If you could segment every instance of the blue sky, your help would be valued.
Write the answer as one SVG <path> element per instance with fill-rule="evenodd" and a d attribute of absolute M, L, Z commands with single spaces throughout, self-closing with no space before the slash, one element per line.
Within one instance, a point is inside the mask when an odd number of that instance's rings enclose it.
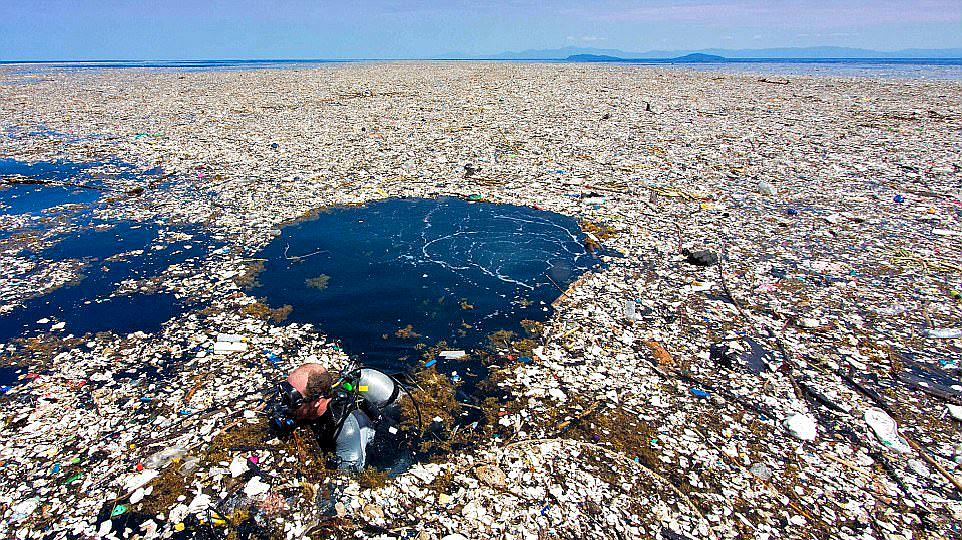
<path fill-rule="evenodd" d="M 0 60 L 39 59 L 197 59 L 220 58 L 397 58 L 436 57 L 453 53 L 488 54 L 502 51 L 577 46 L 643 51 L 654 49 L 746 48 L 829 45 L 882 49 L 962 47 L 962 0 L 730 0 L 650 1 L 452 0 L 435 2 L 424 0 L 359 0 L 339 2 L 316 0 L 140 0 L 0 0 Z"/>

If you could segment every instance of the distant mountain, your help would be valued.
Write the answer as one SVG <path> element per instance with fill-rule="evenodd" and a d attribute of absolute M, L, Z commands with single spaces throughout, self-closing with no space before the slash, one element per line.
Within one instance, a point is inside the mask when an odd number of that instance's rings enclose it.
<path fill-rule="evenodd" d="M 624 58 L 615 56 L 591 54 L 575 54 L 565 58 L 566 61 L 575 62 L 617 62 L 625 60 Z"/>
<path fill-rule="evenodd" d="M 627 52 L 617 49 L 607 49 L 576 47 L 571 46 L 555 49 L 547 49 L 527 50 L 515 52 L 504 52 L 492 55 L 483 56 L 483 58 L 505 60 L 564 60 L 571 56 L 585 55 L 596 56 L 609 56 L 617 58 L 640 58 L 642 53 L 635 53 Z"/>
<path fill-rule="evenodd" d="M 680 63 L 706 63 L 723 62 L 727 59 L 723 56 L 701 53 L 693 53 L 669 59 L 671 62 Z"/>
<path fill-rule="evenodd" d="M 607 55 L 587 54 L 577 54 L 569 56 L 563 60 L 571 62 L 630 62 L 638 60 L 642 60 L 654 62 L 679 63 L 704 63 L 725 62 L 727 58 L 720 56 L 701 53 L 693 53 L 675 58 L 659 59 L 647 59 L 627 58 Z"/>
<path fill-rule="evenodd" d="M 723 57 L 727 59 L 766 58 L 808 58 L 812 59 L 843 58 L 962 58 L 962 48 L 928 49 L 907 49 L 892 51 L 881 51 L 857 48 L 821 46 L 819 47 L 792 47 L 745 49 L 723 49 L 717 48 L 694 50 L 654 50 L 643 52 L 632 52 L 615 49 L 606 49 L 575 47 L 566 47 L 554 49 L 536 49 L 514 52 L 504 52 L 492 55 L 452 55 L 447 58 L 517 60 L 565 60 L 572 56 L 604 56 L 622 59 L 673 59 L 692 54 L 703 54 Z"/>

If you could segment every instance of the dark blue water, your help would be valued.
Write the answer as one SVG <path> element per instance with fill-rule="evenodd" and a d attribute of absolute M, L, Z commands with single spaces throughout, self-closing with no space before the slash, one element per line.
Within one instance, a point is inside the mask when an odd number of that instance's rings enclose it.
<path fill-rule="evenodd" d="M 99 199 L 101 192 L 96 190 L 65 186 L 47 186 L 31 184 L 17 184 L 6 187 L 0 187 L 0 211 L 11 214 L 34 213 L 64 204 L 90 204 Z"/>
<path fill-rule="evenodd" d="M 62 332 L 76 335 L 109 330 L 122 334 L 138 330 L 152 331 L 182 310 L 183 306 L 173 295 L 161 292 L 153 294 L 117 294 L 121 281 L 157 277 L 169 267 L 206 254 L 209 246 L 204 236 L 169 242 L 160 236 L 170 228 L 152 223 L 108 222 L 96 218 L 93 213 L 103 193 L 99 190 L 72 186 L 77 184 L 110 190 L 112 180 L 135 181 L 138 185 L 158 180 L 159 170 L 141 171 L 133 165 L 117 162 L 75 163 L 65 161 L 28 163 L 3 158 L 0 162 L 0 180 L 47 182 L 51 184 L 16 184 L 0 189 L 0 215 L 26 214 L 50 216 L 56 208 L 62 220 L 29 220 L 26 226 L 30 233 L 44 241 L 19 244 L 12 234 L 23 229 L 1 231 L 0 239 L 5 239 L 5 249 L 16 250 L 19 256 L 36 260 L 42 267 L 55 261 L 72 261 L 82 266 L 81 279 L 40 296 L 29 297 L 33 291 L 22 291 L 16 299 L 22 304 L 0 317 L 0 343 L 46 331 L 57 322 L 66 322 Z M 2 275 L 0 279 L 0 287 L 12 286 L 5 281 L 9 276 Z M 116 191 L 108 192 L 115 196 L 123 196 Z M 195 231 L 180 229 L 189 234 Z"/>
<path fill-rule="evenodd" d="M 48 330 L 57 321 L 65 322 L 64 334 L 82 335 L 88 332 L 113 331 L 121 335 L 138 330 L 151 331 L 182 311 L 182 305 L 172 294 L 164 293 L 123 295 L 115 293 L 121 281 L 154 277 L 160 274 L 170 265 L 182 263 L 192 258 L 205 255 L 208 245 L 200 238 L 170 243 L 156 241 L 160 227 L 156 225 L 124 222 L 105 229 L 92 227 L 96 223 L 90 223 L 36 254 L 41 259 L 55 261 L 73 259 L 86 263 L 81 280 L 27 301 L 7 315 L 0 315 L 0 342 Z M 42 319 L 50 319 L 49 323 L 37 323 Z"/>
<path fill-rule="evenodd" d="M 69 204 L 92 205 L 104 194 L 105 178 L 128 181 L 141 179 L 144 184 L 158 178 L 160 169 L 140 170 L 133 165 L 117 161 L 93 162 L 84 163 L 65 161 L 50 161 L 29 163 L 13 159 L 0 158 L 0 214 L 37 214 L 58 206 Z"/>
<path fill-rule="evenodd" d="M 271 306 L 293 305 L 290 320 L 315 323 L 319 329 L 342 343 L 347 353 L 358 357 L 367 365 L 396 372 L 413 364 L 422 353 L 416 346 L 446 341 L 449 348 L 470 349 L 484 345 L 487 335 L 502 328 L 522 334 L 520 323 L 523 319 L 544 320 L 550 315 L 550 303 L 576 278 L 599 262 L 583 246 L 584 236 L 576 222 L 568 217 L 524 207 L 469 202 L 453 198 L 433 199 L 390 199 L 358 207 L 334 208 L 312 220 L 291 225 L 257 256 L 268 259 L 252 294 L 266 297 Z"/>
<path fill-rule="evenodd" d="M 0 396 L 6 394 L 11 388 L 19 383 L 18 377 L 19 377 L 20 368 L 13 366 L 2 366 L 0 369 Z"/>
<path fill-rule="evenodd" d="M 35 213 L 57 206 L 67 204 L 90 204 L 96 201 L 102 194 L 99 183 L 94 181 L 87 172 L 95 164 L 86 164 L 67 162 L 47 162 L 27 163 L 11 159 L 0 159 L 0 213 L 12 214 Z M 10 183 L 21 179 L 46 182 L 63 182 L 72 184 L 91 185 L 90 189 L 72 185 L 48 185 L 24 183 Z"/>

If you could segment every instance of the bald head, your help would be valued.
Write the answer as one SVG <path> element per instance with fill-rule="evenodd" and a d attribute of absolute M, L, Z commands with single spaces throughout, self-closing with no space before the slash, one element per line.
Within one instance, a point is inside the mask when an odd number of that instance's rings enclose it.
<path fill-rule="evenodd" d="M 304 363 L 293 371 L 288 378 L 288 382 L 309 401 L 322 397 L 327 397 L 330 393 L 332 381 L 331 375 L 323 365 L 316 363 Z"/>
<path fill-rule="evenodd" d="M 323 415 L 330 400 L 332 385 L 332 378 L 329 372 L 323 365 L 316 363 L 306 363 L 293 370 L 288 378 L 288 382 L 304 397 L 305 403 L 297 412 L 300 417 L 308 420 Z"/>

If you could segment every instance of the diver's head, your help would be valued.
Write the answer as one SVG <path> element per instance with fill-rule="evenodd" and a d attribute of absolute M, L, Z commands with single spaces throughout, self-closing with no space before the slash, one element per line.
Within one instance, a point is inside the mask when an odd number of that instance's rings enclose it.
<path fill-rule="evenodd" d="M 323 365 L 316 363 L 305 363 L 294 370 L 287 378 L 287 382 L 293 391 L 286 399 L 294 419 L 302 421 L 312 421 L 320 417 L 326 412 L 332 397 L 332 376 Z"/>

